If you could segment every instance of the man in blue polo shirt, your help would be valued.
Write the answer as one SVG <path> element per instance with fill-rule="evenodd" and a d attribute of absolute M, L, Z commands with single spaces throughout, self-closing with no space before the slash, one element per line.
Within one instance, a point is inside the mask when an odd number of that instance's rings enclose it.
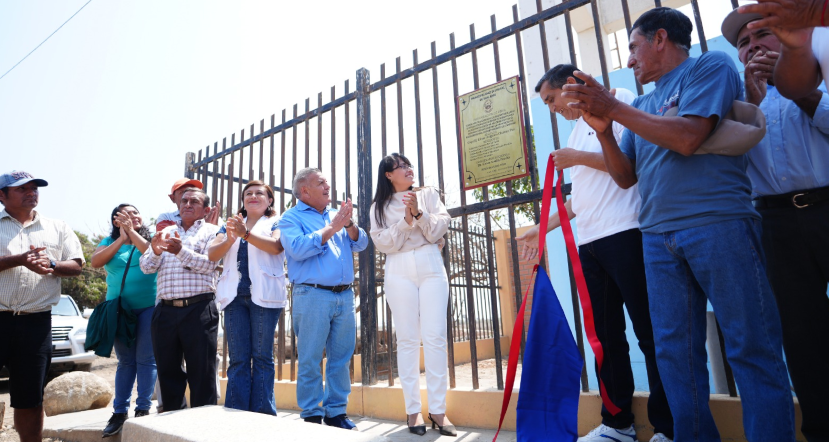
<path fill-rule="evenodd" d="M 826 294 L 829 277 L 829 212 L 829 99 L 823 83 L 802 98 L 791 100 L 784 98 L 776 87 L 772 75 L 780 59 L 782 42 L 768 26 L 749 30 L 746 24 L 764 18 L 759 13 L 740 14 L 735 10 L 727 16 L 722 25 L 723 36 L 738 49 L 739 59 L 745 66 L 746 101 L 759 106 L 767 119 L 766 137 L 748 153 L 748 174 L 751 180 L 754 204 L 763 218 L 763 244 L 768 262 L 768 275 L 776 297 L 783 329 L 783 342 L 791 378 L 802 412 L 802 433 L 809 442 L 829 441 L 829 404 L 824 400 L 829 394 L 829 382 L 825 382 L 825 371 L 829 361 L 829 353 L 823 350 L 829 347 L 829 299 Z"/>
<path fill-rule="evenodd" d="M 330 186 L 320 169 L 306 168 L 299 171 L 293 181 L 293 191 L 298 203 L 283 214 L 278 226 L 281 232 L 281 241 L 286 253 L 289 279 L 292 283 L 293 324 L 297 339 L 298 362 L 297 393 L 298 406 L 302 409 L 301 416 L 306 422 L 320 423 L 351 430 L 357 427 L 346 415 L 347 402 L 350 389 L 349 363 L 355 347 L 356 326 L 354 296 L 351 286 L 354 279 L 353 253 L 363 251 L 368 245 L 368 235 L 352 221 L 352 204 L 348 199 L 339 211 L 330 209 Z M 320 371 L 323 349 L 327 355 L 325 389 Z"/>
<path fill-rule="evenodd" d="M 689 57 L 692 27 L 689 18 L 671 8 L 655 8 L 642 15 L 631 28 L 629 66 L 641 84 L 656 82 L 656 89 L 626 106 L 588 75 L 576 73 L 587 85 L 565 85 L 565 96 L 582 102 L 569 104 L 585 112 L 585 121 L 597 130 L 610 176 L 624 189 L 638 182 L 642 200 L 640 216 L 651 315 L 656 345 L 657 362 L 674 419 L 674 441 L 720 441 L 719 435 L 708 405 L 709 386 L 705 347 L 706 329 L 706 305 L 709 300 L 723 331 L 727 356 L 741 391 L 746 437 L 752 441 L 794 441 L 793 403 L 782 355 L 781 325 L 773 295 L 767 279 L 760 235 L 760 218 L 751 203 L 746 157 L 696 153 L 742 93 L 742 83 L 733 62 L 722 52 L 709 52 L 696 59 Z M 628 128 L 619 146 L 609 128 L 612 120 Z M 676 107 L 675 116 L 664 115 Z"/>

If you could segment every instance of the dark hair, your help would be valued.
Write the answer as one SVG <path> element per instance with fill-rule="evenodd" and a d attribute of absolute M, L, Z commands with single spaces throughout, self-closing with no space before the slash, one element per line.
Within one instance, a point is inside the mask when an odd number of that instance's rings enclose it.
<path fill-rule="evenodd" d="M 201 189 L 195 188 L 195 187 L 189 189 L 182 193 L 182 198 L 186 193 L 190 192 L 194 192 L 199 193 L 203 195 L 203 207 L 209 207 L 210 203 L 210 197 Z"/>
<path fill-rule="evenodd" d="M 634 23 L 630 30 L 629 38 L 634 29 L 639 29 L 639 33 L 643 35 L 648 42 L 652 42 L 655 33 L 660 29 L 664 29 L 667 33 L 668 39 L 689 54 L 691 45 L 691 34 L 693 26 L 689 18 L 681 12 L 675 9 L 664 7 L 658 7 L 650 10 L 641 15 Z"/>
<path fill-rule="evenodd" d="M 569 64 L 560 64 L 547 71 L 541 78 L 535 88 L 535 92 L 539 93 L 545 81 L 552 89 L 560 89 L 567 83 L 567 79 L 572 77 L 579 84 L 585 84 L 584 81 L 574 76 L 575 71 L 579 70 L 575 65 Z"/>
<path fill-rule="evenodd" d="M 263 186 L 266 190 L 267 195 L 271 200 L 271 202 L 264 214 L 266 217 L 270 217 L 274 215 L 275 211 L 274 206 L 275 198 L 273 190 L 270 186 L 259 180 L 249 181 L 243 188 L 242 193 L 242 198 L 241 207 L 237 213 L 241 214 L 245 217 L 247 217 L 247 212 L 244 206 L 244 194 L 247 189 L 253 186 Z"/>
<path fill-rule="evenodd" d="M 378 167 L 377 180 L 377 187 L 373 202 L 375 203 L 375 219 L 379 226 L 385 226 L 385 209 L 391 202 L 392 197 L 395 192 L 392 182 L 386 177 L 386 173 L 391 172 L 397 168 L 398 160 L 411 167 L 411 163 L 404 155 L 397 153 L 393 153 L 384 157 L 381 161 Z"/>
<path fill-rule="evenodd" d="M 110 219 L 111 225 L 111 232 L 110 236 L 113 240 L 117 240 L 120 236 L 120 228 L 115 226 L 114 221 L 116 214 L 126 207 L 132 207 L 139 211 L 133 204 L 120 204 L 112 211 Z M 151 241 L 151 235 L 150 231 L 144 224 L 136 231 L 140 236 L 146 240 Z"/>

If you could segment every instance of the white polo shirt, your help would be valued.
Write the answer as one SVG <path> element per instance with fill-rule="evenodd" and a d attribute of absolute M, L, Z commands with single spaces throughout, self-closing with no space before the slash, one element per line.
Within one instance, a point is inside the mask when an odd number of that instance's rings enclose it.
<path fill-rule="evenodd" d="M 577 216 L 575 220 L 578 228 L 578 244 L 582 245 L 630 229 L 639 228 L 638 218 L 641 205 L 637 184 L 627 189 L 620 188 L 607 172 L 584 166 L 573 166 L 571 170 L 573 211 Z M 594 131 L 583 119 L 579 118 L 568 140 L 567 147 L 586 152 L 602 153 L 601 144 Z M 616 88 L 616 98 L 629 105 L 636 97 L 630 90 Z M 619 143 L 625 128 L 617 122 L 613 122 L 613 134 Z"/>

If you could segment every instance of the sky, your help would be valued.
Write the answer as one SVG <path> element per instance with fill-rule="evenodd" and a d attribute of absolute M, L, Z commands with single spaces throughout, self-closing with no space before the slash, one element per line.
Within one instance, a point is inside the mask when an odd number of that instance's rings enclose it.
<path fill-rule="evenodd" d="M 74 18 L 0 82 L 0 141 L 3 171 L 24 170 L 51 183 L 41 190 L 39 210 L 44 216 L 61 219 L 83 234 L 107 233 L 110 210 L 123 201 L 136 205 L 146 219 L 175 208 L 166 197 L 174 180 L 184 175 L 184 156 L 265 118 L 299 102 L 301 110 L 308 96 L 314 104 L 319 91 L 327 98 L 333 84 L 340 95 L 344 80 L 349 79 L 353 87 L 356 69 L 369 68 L 377 81 L 381 62 L 393 71 L 395 57 L 402 56 L 405 69 L 411 61 L 411 50 L 418 48 L 424 60 L 432 40 L 438 41 L 438 54 L 448 50 L 448 33 L 457 33 L 460 45 L 468 41 L 468 24 L 477 23 L 481 30 L 489 30 L 489 16 L 495 13 L 499 23 L 512 22 L 512 0 L 423 0 L 416 2 L 393 2 L 376 0 L 295 2 L 275 1 L 158 1 L 125 2 L 93 0 Z M 88 0 L 0 0 L 0 76 L 75 13 Z"/>

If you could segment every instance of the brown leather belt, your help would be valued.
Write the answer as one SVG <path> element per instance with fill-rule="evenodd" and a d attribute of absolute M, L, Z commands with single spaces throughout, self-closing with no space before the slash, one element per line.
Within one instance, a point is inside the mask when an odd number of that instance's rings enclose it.
<path fill-rule="evenodd" d="M 166 299 L 161 301 L 164 305 L 176 307 L 186 307 L 193 304 L 207 300 L 211 300 L 215 299 L 215 295 L 211 292 L 212 293 L 204 293 L 196 295 L 191 297 L 178 299 L 166 300 Z"/>

